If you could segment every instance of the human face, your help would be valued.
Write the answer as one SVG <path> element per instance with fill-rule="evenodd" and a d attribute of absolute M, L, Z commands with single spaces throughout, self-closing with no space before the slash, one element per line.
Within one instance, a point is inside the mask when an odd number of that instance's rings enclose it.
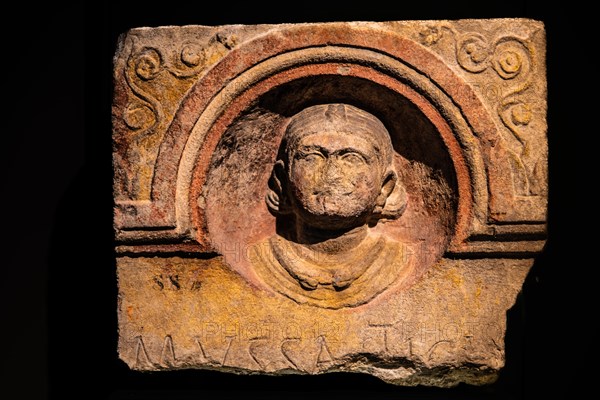
<path fill-rule="evenodd" d="M 300 218 L 309 226 L 321 229 L 332 230 L 350 228 L 364 224 L 375 207 L 377 197 L 381 194 L 384 167 L 380 151 L 372 141 L 364 137 L 343 132 L 324 132 L 310 134 L 301 138 L 289 154 L 290 166 L 288 171 L 291 194 Z"/>

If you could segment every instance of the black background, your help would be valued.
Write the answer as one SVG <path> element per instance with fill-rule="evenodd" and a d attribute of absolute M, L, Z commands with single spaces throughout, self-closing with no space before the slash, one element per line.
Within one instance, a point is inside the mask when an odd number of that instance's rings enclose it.
<path fill-rule="evenodd" d="M 370 0 L 362 2 L 195 2 L 100 2 L 86 6 L 65 2 L 54 2 L 40 6 L 23 2 L 4 12 L 2 59 L 5 89 L 4 110 L 10 126 L 4 128 L 1 145 L 3 231 L 1 268 L 2 316 L 0 320 L 2 371 L 1 399 L 169 399 L 208 398 L 221 400 L 242 397 L 256 399 L 304 398 L 459 399 L 527 399 L 555 395 L 559 398 L 577 398 L 590 379 L 598 313 L 593 311 L 592 272 L 599 262 L 583 260 L 586 252 L 593 254 L 594 247 L 586 248 L 581 239 L 588 235 L 574 227 L 577 220 L 595 221 L 592 188 L 596 181 L 581 185 L 585 153 L 597 131 L 587 127 L 595 97 L 580 97 L 591 89 L 598 66 L 591 59 L 597 34 L 588 21 L 592 11 L 574 2 L 516 1 L 411 2 Z M 133 27 L 194 24 L 206 25 L 305 22 L 480 18 L 519 17 L 538 19 L 546 24 L 548 48 L 550 182 L 549 237 L 544 253 L 538 258 L 514 307 L 508 312 L 507 362 L 497 383 L 483 388 L 464 385 L 451 389 L 394 387 L 368 375 L 350 374 L 276 377 L 236 375 L 205 371 L 143 373 L 130 371 L 117 357 L 116 284 L 112 235 L 112 185 L 110 112 L 112 60 L 118 35 Z"/>

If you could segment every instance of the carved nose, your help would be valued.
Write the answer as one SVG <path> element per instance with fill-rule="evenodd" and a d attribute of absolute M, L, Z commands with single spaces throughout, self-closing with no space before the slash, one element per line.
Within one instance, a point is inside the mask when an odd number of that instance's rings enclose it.
<path fill-rule="evenodd" d="M 325 165 L 322 176 L 325 183 L 330 184 L 334 184 L 340 182 L 344 175 L 344 171 L 337 161 L 333 159 L 329 159 Z"/>

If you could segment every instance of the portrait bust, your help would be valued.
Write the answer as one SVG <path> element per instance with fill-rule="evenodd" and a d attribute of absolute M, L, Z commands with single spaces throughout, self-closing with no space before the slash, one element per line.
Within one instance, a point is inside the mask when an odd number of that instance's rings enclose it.
<path fill-rule="evenodd" d="M 300 303 L 306 303 L 328 308 L 338 308 L 363 304 L 375 297 L 403 275 L 408 274 L 410 265 L 405 245 L 374 231 L 378 223 L 399 218 L 407 206 L 407 194 L 394 168 L 393 157 L 394 151 L 388 130 L 376 116 L 352 105 L 336 103 L 315 105 L 305 108 L 289 119 L 269 181 L 266 203 L 272 214 L 276 216 L 276 234 L 252 247 L 251 259 L 255 271 L 266 284 L 278 292 Z"/>

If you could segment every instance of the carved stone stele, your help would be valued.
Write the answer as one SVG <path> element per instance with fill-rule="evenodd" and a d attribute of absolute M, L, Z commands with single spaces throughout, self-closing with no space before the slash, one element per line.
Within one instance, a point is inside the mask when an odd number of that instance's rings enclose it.
<path fill-rule="evenodd" d="M 505 312 L 511 307 L 536 256 L 544 249 L 546 231 L 547 175 L 545 33 L 541 22 L 521 19 L 360 22 L 265 25 L 191 26 L 132 29 L 120 38 L 114 64 L 113 141 L 115 225 L 119 295 L 119 356 L 134 370 L 213 369 L 243 374 L 315 374 L 340 371 L 369 373 L 397 385 L 453 386 L 461 382 L 478 385 L 493 382 L 504 363 Z"/>

